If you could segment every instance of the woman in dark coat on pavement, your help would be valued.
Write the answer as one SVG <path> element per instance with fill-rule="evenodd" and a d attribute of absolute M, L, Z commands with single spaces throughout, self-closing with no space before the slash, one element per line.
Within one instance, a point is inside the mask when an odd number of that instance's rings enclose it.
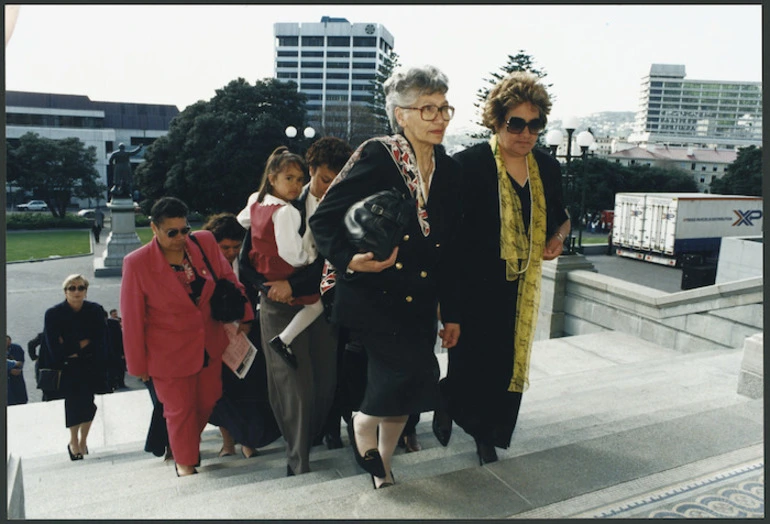
<path fill-rule="evenodd" d="M 350 343 L 362 348 L 368 356 L 366 389 L 358 412 L 348 426 L 354 455 L 361 466 L 371 474 L 375 488 L 392 485 L 391 458 L 409 414 L 433 410 L 438 398 L 439 367 L 433 350 L 437 332 L 437 309 L 440 303 L 444 326 L 441 334 L 445 347 L 453 347 L 460 333 L 457 278 L 459 273 L 459 246 L 456 242 L 461 216 L 460 182 L 458 165 L 445 154 L 440 145 L 454 110 L 446 101 L 447 77 L 434 67 L 426 66 L 395 74 L 385 82 L 386 110 L 396 134 L 367 141 L 359 147 L 334 181 L 310 221 L 319 252 L 337 269 L 332 319 L 350 331 Z M 386 260 L 375 260 L 373 253 L 359 253 L 346 236 L 343 218 L 351 204 L 390 187 L 417 201 L 401 243 Z M 322 283 L 322 292 L 331 281 L 327 278 Z"/>
<path fill-rule="evenodd" d="M 106 386 L 104 368 L 106 361 L 106 326 L 103 306 L 86 300 L 89 281 L 82 275 L 74 274 L 67 277 L 62 284 L 66 300 L 46 311 L 44 328 L 45 342 L 50 354 L 52 367 L 62 369 L 61 390 L 64 396 L 65 423 L 70 432 L 68 451 L 71 460 L 78 460 L 88 453 L 87 437 L 97 409 L 94 400 L 94 394 Z"/>
<path fill-rule="evenodd" d="M 472 268 L 463 284 L 463 332 L 458 344 L 450 350 L 447 376 L 440 385 L 448 404 L 450 417 L 475 439 L 480 464 L 497 460 L 495 447 L 508 448 L 517 419 L 522 394 L 528 383 L 529 358 L 538 313 L 542 260 L 552 260 L 562 253 L 564 239 L 569 233 L 570 223 L 563 204 L 559 163 L 547 153 L 533 149 L 540 131 L 544 129 L 551 104 L 545 87 L 532 74 L 517 72 L 506 77 L 489 93 L 483 112 L 483 124 L 493 131 L 492 139 L 459 152 L 453 157 L 461 163 L 463 176 L 464 220 L 462 242 L 466 268 Z M 448 442 L 451 421 L 441 409 L 434 413 L 434 430 Z"/>

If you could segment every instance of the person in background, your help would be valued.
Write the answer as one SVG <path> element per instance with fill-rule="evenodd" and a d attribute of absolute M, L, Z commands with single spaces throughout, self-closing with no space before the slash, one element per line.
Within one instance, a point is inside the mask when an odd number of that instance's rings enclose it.
<path fill-rule="evenodd" d="M 110 316 L 105 312 L 105 318 L 107 325 L 107 332 L 109 344 L 109 356 L 108 367 L 109 385 L 112 390 L 126 388 L 125 379 L 126 364 L 125 363 L 125 356 L 122 337 L 122 327 L 120 321 Z"/>
<path fill-rule="evenodd" d="M 7 334 L 7 361 L 13 365 L 8 369 L 8 394 L 7 405 L 14 405 L 25 404 L 29 401 L 25 382 L 23 374 L 23 368 L 25 360 L 23 349 L 17 344 L 13 343 L 11 337 Z"/>
<path fill-rule="evenodd" d="M 348 143 L 341 139 L 334 137 L 322 137 L 314 142 L 305 153 L 305 158 L 310 176 L 310 181 L 305 187 L 297 202 L 305 203 L 307 207 L 305 215 L 310 216 L 314 212 L 321 198 L 325 193 L 332 181 L 342 169 L 354 151 Z M 321 431 L 316 437 L 313 445 L 326 444 L 328 449 L 337 449 L 344 446 L 340 435 L 341 419 L 348 423 L 351 415 L 350 401 L 346 396 L 346 380 L 343 360 L 346 354 L 344 348 L 347 341 L 347 333 L 345 329 L 338 329 L 337 359 L 337 380 L 334 398 Z M 318 257 L 318 262 L 323 262 L 322 257 Z"/>
<path fill-rule="evenodd" d="M 62 369 L 60 390 L 64 396 L 65 424 L 70 433 L 70 439 L 67 449 L 71 460 L 80 460 L 89 453 L 87 439 L 97 408 L 94 402 L 94 394 L 103 388 L 102 364 L 106 359 L 106 325 L 104 319 L 104 309 L 97 303 L 86 300 L 89 282 L 83 275 L 73 274 L 66 277 L 62 285 L 66 300 L 46 310 L 44 324 L 45 344 L 51 357 L 51 365 L 56 369 Z"/>
<path fill-rule="evenodd" d="M 219 453 L 219 457 L 235 455 L 235 443 L 240 443 L 242 456 L 248 459 L 259 454 L 257 448 L 266 446 L 281 436 L 268 400 L 265 358 L 262 351 L 258 351 L 254 361 L 245 377 L 241 379 L 226 365 L 222 365 L 222 396 L 215 406 L 209 420 L 211 424 L 218 426 L 223 439 L 223 444 Z M 239 272 L 237 261 L 246 232 L 233 213 L 221 213 L 210 217 L 202 229 L 212 232 L 224 256 L 233 267 L 237 276 Z M 259 327 L 253 324 L 248 336 L 255 347 L 261 348 Z"/>
<path fill-rule="evenodd" d="M 109 317 L 116 320 L 121 321 L 121 318 L 119 317 L 117 309 L 111 309 L 109 312 Z"/>
<path fill-rule="evenodd" d="M 265 352 L 270 403 L 281 431 L 287 444 L 287 476 L 310 472 L 309 454 L 314 438 L 321 432 L 332 401 L 337 381 L 336 370 L 337 330 L 322 316 L 296 338 L 292 348 L 297 360 L 297 369 L 287 366 L 274 351 Z M 277 280 L 269 280 L 253 267 L 247 255 L 252 249 L 251 236 L 247 234 L 240 260 L 240 275 L 258 295 L 263 347 L 289 324 L 300 306 L 292 305 L 296 298 L 319 294 L 323 260 L 319 257 L 311 264 Z M 311 179 L 293 203 L 300 215 L 299 232 L 303 239 L 303 246 L 314 246 L 315 242 L 307 222 L 317 206 L 330 175 L 321 171 L 311 172 Z M 259 192 L 250 196 L 245 207 L 238 215 L 239 222 L 245 227 L 251 227 L 251 209 L 257 202 Z M 293 155 L 286 158 L 301 169 L 304 163 L 301 156 Z M 339 148 L 341 143 L 322 138 L 328 148 Z"/>
<path fill-rule="evenodd" d="M 156 394 L 163 405 L 170 443 L 178 477 L 197 473 L 196 467 L 200 462 L 200 438 L 216 402 L 222 395 L 221 369 L 223 351 L 230 342 L 223 323 L 214 320 L 211 315 L 210 300 L 215 288 L 215 281 L 204 260 L 203 249 L 218 279 L 231 280 L 243 293 L 243 288 L 209 231 L 200 231 L 195 235 L 200 247 L 188 237 L 191 229 L 187 221 L 188 206 L 176 197 L 161 197 L 151 209 L 153 240 L 127 255 L 123 261 L 123 274 L 120 295 L 120 309 L 123 315 L 123 338 L 128 372 L 146 381 L 152 377 Z M 238 330 L 247 332 L 254 314 L 247 300 Z"/>
<path fill-rule="evenodd" d="M 439 367 L 434 351 L 438 328 L 438 307 L 440 302 L 444 325 L 440 335 L 446 347 L 452 347 L 460 335 L 458 277 L 461 273 L 459 245 L 456 241 L 461 221 L 460 169 L 457 163 L 447 156 L 441 144 L 455 109 L 447 102 L 448 79 L 438 68 L 428 66 L 395 72 L 385 83 L 386 110 L 395 135 L 371 139 L 360 146 L 331 185 L 310 221 L 319 251 L 337 271 L 332 319 L 349 330 L 350 342 L 366 353 L 367 367 L 365 391 L 359 410 L 348 426 L 353 453 L 360 466 L 371 474 L 375 489 L 393 485 L 391 458 L 410 414 L 433 410 L 438 400 Z M 350 206 L 366 197 L 393 187 L 417 203 L 401 242 L 386 260 L 374 260 L 374 253 L 360 253 L 348 240 L 343 219 Z M 327 278 L 322 285 L 325 289 L 331 283 Z"/>
<path fill-rule="evenodd" d="M 551 104 L 546 88 L 533 74 L 515 71 L 503 78 L 489 93 L 483 109 L 483 124 L 493 132 L 491 140 L 471 147 L 454 155 L 463 169 L 464 227 L 461 235 L 466 278 L 457 285 L 463 292 L 462 308 L 463 332 L 458 344 L 448 352 L 449 361 L 447 375 L 440 385 L 449 409 L 434 412 L 434 430 L 448 442 L 452 419 L 475 439 L 479 464 L 497 461 L 496 447 L 508 448 L 517 420 L 522 394 L 528 383 L 529 360 L 538 313 L 542 260 L 554 260 L 562 253 L 564 240 L 569 233 L 570 223 L 563 203 L 560 165 L 548 153 L 534 148 L 539 134 L 545 127 Z"/>
<path fill-rule="evenodd" d="M 52 357 L 46 346 L 45 339 L 45 332 L 40 332 L 32 339 L 27 343 L 29 356 L 35 363 L 35 374 L 36 382 L 39 378 L 39 372 L 40 368 L 52 368 L 51 361 Z M 42 400 L 45 401 L 63 399 L 64 397 L 61 391 L 51 391 L 41 389 L 42 393 Z M 37 350 L 38 346 L 40 349 L 39 354 Z"/>

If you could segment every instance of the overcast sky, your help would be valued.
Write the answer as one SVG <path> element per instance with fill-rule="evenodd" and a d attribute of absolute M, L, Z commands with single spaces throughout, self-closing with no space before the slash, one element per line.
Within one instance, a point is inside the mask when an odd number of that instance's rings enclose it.
<path fill-rule="evenodd" d="M 647 74 L 652 63 L 684 64 L 689 79 L 761 81 L 761 5 L 394 5 L 227 5 L 22 5 L 6 54 L 6 90 L 88 95 L 92 100 L 173 104 L 181 110 L 198 100 L 209 100 L 216 90 L 239 76 L 253 84 L 255 80 L 273 76 L 274 22 L 319 22 L 322 16 L 345 17 L 352 23 L 381 23 L 395 36 L 394 48 L 404 65 L 434 64 L 447 74 L 451 83 L 448 98 L 458 111 L 449 131 L 466 127 L 477 120 L 473 104 L 485 77 L 505 64 L 507 57 L 523 49 L 545 70 L 555 99 L 551 119 L 586 115 L 601 111 L 636 111 L 638 104 L 641 78 Z"/>

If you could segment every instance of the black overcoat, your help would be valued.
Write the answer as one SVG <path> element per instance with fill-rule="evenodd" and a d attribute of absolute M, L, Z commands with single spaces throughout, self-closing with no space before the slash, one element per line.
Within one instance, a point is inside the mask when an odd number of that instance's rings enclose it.
<path fill-rule="evenodd" d="M 460 269 L 458 234 L 461 219 L 460 166 L 446 154 L 440 145 L 435 148 L 436 167 L 430 188 L 427 209 L 430 232 L 426 238 L 421 231 L 415 210 L 400 246 L 396 265 L 378 273 L 347 273 L 346 269 L 357 249 L 348 241 L 343 223 L 344 214 L 352 204 L 379 191 L 395 188 L 411 198 L 409 191 L 388 150 L 380 142 L 371 142 L 362 149 L 360 157 L 345 178 L 330 187 L 310 221 L 318 251 L 335 266 L 338 272 L 332 319 L 348 328 L 375 333 L 394 334 L 435 329 L 437 307 L 440 302 L 443 321 L 460 323 L 458 278 Z"/>
<path fill-rule="evenodd" d="M 514 334 L 518 281 L 506 281 L 505 261 L 500 258 L 500 215 L 497 167 L 489 144 L 484 142 L 453 155 L 462 167 L 462 180 L 464 217 L 462 235 L 464 275 L 462 309 L 463 324 L 458 345 L 449 350 L 449 366 L 446 380 L 442 382 L 442 390 L 449 400 L 450 412 L 455 421 L 472 436 L 501 447 L 507 447 L 516 422 L 521 395 L 507 393 L 513 371 L 514 349 Z M 562 197 L 560 165 L 544 151 L 533 150 L 545 193 L 547 220 L 546 239 L 550 238 L 567 218 Z M 528 192 L 519 192 L 523 207 L 529 207 Z M 529 228 L 529 214 L 524 211 L 521 219 Z"/>

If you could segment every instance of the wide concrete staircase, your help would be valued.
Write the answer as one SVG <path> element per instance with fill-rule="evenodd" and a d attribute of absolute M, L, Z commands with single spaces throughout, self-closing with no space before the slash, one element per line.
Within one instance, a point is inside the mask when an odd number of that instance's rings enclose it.
<path fill-rule="evenodd" d="M 430 430 L 431 413 L 424 414 L 417 430 L 423 451 L 406 454 L 398 450 L 393 463 L 396 486 L 375 492 L 368 476 L 356 466 L 346 436 L 343 450 L 312 449 L 311 473 L 287 478 L 282 439 L 261 450 L 257 458 L 216 457 L 222 442 L 216 429 L 210 427 L 203 434 L 201 474 L 180 479 L 175 476 L 173 464 L 143 451 L 143 436 L 149 420 L 149 396 L 141 391 L 102 396 L 87 458 L 73 463 L 66 456 L 62 407 L 59 402 L 25 406 L 37 409 L 32 419 L 20 410 L 9 409 L 9 453 L 21 457 L 25 519 L 413 519 L 550 518 L 601 516 L 650 498 L 650 494 L 712 474 L 763 461 L 763 403 L 736 393 L 743 351 L 739 349 L 682 354 L 624 334 L 611 332 L 537 342 L 533 352 L 529 391 L 525 392 L 518 424 L 509 450 L 499 450 L 500 461 L 479 467 L 473 440 L 456 425 L 448 448 L 440 447 Z M 37 451 L 24 448 L 37 441 Z"/>

